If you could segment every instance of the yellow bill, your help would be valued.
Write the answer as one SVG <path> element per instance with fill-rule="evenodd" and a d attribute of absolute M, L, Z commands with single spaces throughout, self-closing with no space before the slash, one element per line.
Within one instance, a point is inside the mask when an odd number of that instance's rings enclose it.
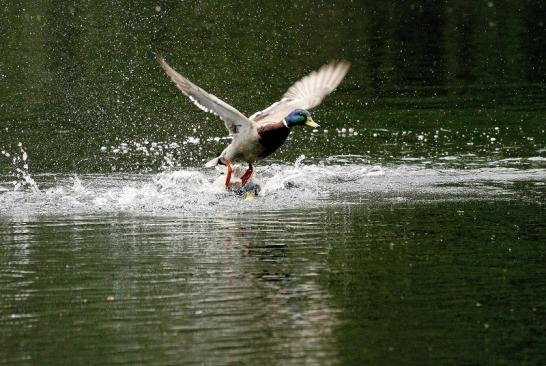
<path fill-rule="evenodd" d="M 305 123 L 306 126 L 308 127 L 315 128 L 319 128 L 320 126 L 310 117 L 308 117 Z"/>

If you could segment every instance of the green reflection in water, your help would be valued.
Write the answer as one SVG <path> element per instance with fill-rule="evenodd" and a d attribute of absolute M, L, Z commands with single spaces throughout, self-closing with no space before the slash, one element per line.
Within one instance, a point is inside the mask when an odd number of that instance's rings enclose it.
<path fill-rule="evenodd" d="M 341 358 L 348 364 L 366 363 L 373 364 L 458 364 L 465 363 L 488 364 L 534 364 L 543 358 L 546 339 L 543 335 L 543 321 L 545 314 L 544 292 L 543 243 L 546 233 L 542 220 L 546 210 L 541 206 L 502 202 L 444 203 L 424 207 L 408 206 L 382 210 L 356 208 L 351 210 L 350 219 L 333 242 L 323 283 L 333 294 L 334 303 L 343 309 L 340 318 L 341 325 L 336 332 Z"/>
<path fill-rule="evenodd" d="M 38 360 L 45 363 L 134 363 L 225 362 L 381 364 L 510 363 L 538 364 L 544 358 L 544 256 L 542 248 L 546 233 L 543 226 L 544 208 L 536 204 L 482 201 L 470 202 L 357 206 L 253 214 L 251 218 L 209 217 L 67 217 L 14 219 L 1 223 L 2 256 L 0 278 L 4 290 L 0 304 L 2 316 L 0 364 Z"/>

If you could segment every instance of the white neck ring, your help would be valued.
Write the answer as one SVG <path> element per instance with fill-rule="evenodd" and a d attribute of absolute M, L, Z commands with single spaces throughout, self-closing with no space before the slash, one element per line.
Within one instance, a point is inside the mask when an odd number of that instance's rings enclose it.
<path fill-rule="evenodd" d="M 287 123 L 284 117 L 282 120 L 282 121 L 285 127 L 290 128 Z"/>

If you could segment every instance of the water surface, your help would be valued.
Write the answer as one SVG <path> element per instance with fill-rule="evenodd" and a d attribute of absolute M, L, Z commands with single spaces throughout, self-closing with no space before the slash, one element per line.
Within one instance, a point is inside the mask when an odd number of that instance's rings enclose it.
<path fill-rule="evenodd" d="M 545 271 L 546 123 L 544 4 L 540 2 L 370 2 L 245 5 L 238 2 L 102 1 L 68 3 L 47 1 L 24 4 L 12 1 L 0 12 L 0 30 L 4 40 L 0 71 L 0 364 L 413 364 L 488 364 L 543 365 L 546 359 L 546 275 Z M 249 115 L 277 100 L 294 81 L 331 59 L 347 58 L 353 65 L 344 83 L 312 114 L 322 129 L 294 131 L 286 145 L 272 157 L 257 164 L 256 174 L 263 191 L 252 201 L 223 190 L 221 171 L 201 167 L 228 143 L 222 122 L 203 113 L 182 97 L 157 65 L 156 54 L 162 54 L 175 69 Z"/>

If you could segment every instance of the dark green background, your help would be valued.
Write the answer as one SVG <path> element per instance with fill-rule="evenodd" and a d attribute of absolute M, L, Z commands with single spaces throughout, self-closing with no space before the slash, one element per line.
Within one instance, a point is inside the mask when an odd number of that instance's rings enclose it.
<path fill-rule="evenodd" d="M 276 101 L 293 82 L 331 59 L 346 58 L 354 65 L 337 92 L 314 112 L 315 119 L 331 133 L 337 128 L 355 128 L 361 135 L 348 141 L 320 134 L 318 143 L 309 143 L 309 133 L 295 133 L 294 142 L 272 158 L 291 161 L 301 153 L 322 159 L 335 153 L 369 155 L 372 160 L 417 156 L 434 156 L 471 153 L 487 156 L 498 147 L 502 156 L 533 156 L 544 141 L 546 31 L 544 25 L 545 6 L 542 1 L 409 1 L 393 2 L 373 1 L 320 3 L 310 2 L 285 3 L 148 1 L 8 2 L 1 9 L 2 56 L 0 60 L 0 146 L 13 152 L 20 141 L 29 152 L 33 172 L 108 172 L 114 164 L 124 170 L 158 169 L 161 158 L 119 157 L 100 153 L 100 147 L 134 141 L 180 142 L 188 136 L 204 137 L 225 135 L 223 124 L 192 106 L 174 87 L 158 66 L 154 56 L 161 53 L 175 69 L 248 115 Z M 204 143 L 174 154 L 182 166 L 197 166 L 223 147 Z M 430 134 L 439 129 L 449 130 L 448 137 L 417 144 L 416 136 L 402 137 L 401 131 Z M 501 127 L 500 145 L 493 146 L 480 136 L 490 134 L 493 127 Z M 0 173 L 9 171 L 9 161 L 1 158 Z M 465 144 L 476 139 L 470 148 Z"/>

